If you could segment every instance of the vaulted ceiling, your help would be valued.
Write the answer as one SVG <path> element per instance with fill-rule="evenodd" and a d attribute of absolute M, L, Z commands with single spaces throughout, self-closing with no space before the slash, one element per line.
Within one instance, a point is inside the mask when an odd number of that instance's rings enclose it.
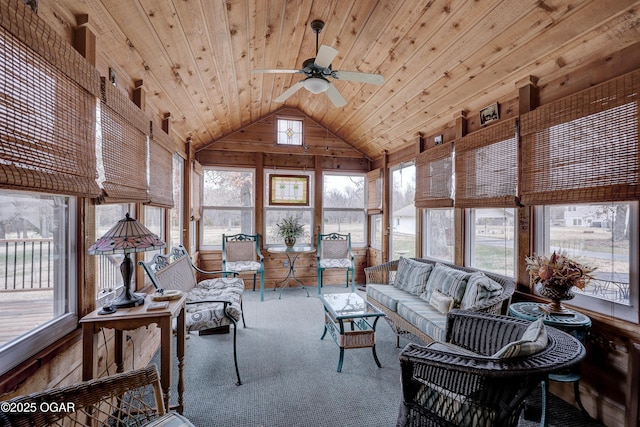
<path fill-rule="evenodd" d="M 201 149 L 284 107 L 296 108 L 369 157 L 377 158 L 383 150 L 391 151 L 416 141 L 417 133 L 447 125 L 461 111 L 474 112 L 498 100 L 515 97 L 516 83 L 530 75 L 539 77 L 542 85 L 607 55 L 640 42 L 639 0 L 208 0 L 61 0 L 40 2 L 40 8 L 55 14 L 60 20 L 73 23 L 77 15 L 88 14 L 90 28 L 97 38 L 98 69 L 113 68 L 121 81 L 143 80 L 148 101 L 159 114 L 171 113 L 172 129 L 183 138 L 191 136 L 195 149 Z M 383 74 L 385 81 L 383 85 L 331 80 L 348 103 L 337 109 L 323 92 L 315 95 L 302 88 L 283 103 L 274 100 L 304 76 L 300 74 L 251 74 L 254 69 L 301 69 L 304 61 L 315 56 L 316 40 L 309 23 L 317 19 L 326 22 L 318 41 L 339 50 L 331 69 Z"/>

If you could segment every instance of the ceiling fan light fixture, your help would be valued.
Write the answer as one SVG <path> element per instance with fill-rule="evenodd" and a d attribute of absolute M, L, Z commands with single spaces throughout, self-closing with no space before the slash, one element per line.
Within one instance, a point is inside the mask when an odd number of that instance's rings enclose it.
<path fill-rule="evenodd" d="M 324 92 L 328 89 L 330 84 L 329 81 L 323 78 L 315 77 L 311 77 L 304 80 L 304 87 L 310 92 L 314 94 L 318 94 Z"/>

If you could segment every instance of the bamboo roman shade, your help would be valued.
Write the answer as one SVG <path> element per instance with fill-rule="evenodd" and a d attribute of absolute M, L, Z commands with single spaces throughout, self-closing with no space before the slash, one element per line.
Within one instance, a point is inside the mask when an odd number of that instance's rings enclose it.
<path fill-rule="evenodd" d="M 149 127 L 149 122 L 142 111 L 123 93 L 102 77 L 101 84 L 102 98 L 100 114 L 102 154 L 105 180 L 102 184 L 104 192 L 102 201 L 110 203 L 148 202 L 149 198 L 147 194 L 147 135 Z"/>
<path fill-rule="evenodd" d="M 100 192 L 96 179 L 95 130 L 94 114 L 99 85 L 99 75 L 78 53 L 54 32 L 34 13 L 20 2 L 0 2 L 0 64 L 0 188 L 37 190 L 43 192 L 86 197 L 96 197 Z"/>
<path fill-rule="evenodd" d="M 636 71 L 549 104 L 521 116 L 522 164 L 521 202 L 526 205 L 636 200 L 640 197 L 638 134 L 638 111 L 640 80 L 640 71 Z"/>
<path fill-rule="evenodd" d="M 382 169 L 378 168 L 367 173 L 367 190 L 368 194 L 367 201 L 367 214 L 378 214 L 382 212 L 382 203 L 383 181 L 383 176 Z"/>
<path fill-rule="evenodd" d="M 518 166 L 518 144 L 515 118 L 483 129 L 461 138 L 455 144 L 455 206 L 460 208 L 483 207 L 514 207 L 518 205 L 517 192 Z"/>
<path fill-rule="evenodd" d="M 173 195 L 173 155 L 171 139 L 163 130 L 153 132 L 153 137 L 149 139 L 149 150 L 150 154 L 149 159 L 149 200 L 148 204 L 159 207 L 166 208 L 173 208 L 174 204 Z"/>
<path fill-rule="evenodd" d="M 416 208 L 432 208 L 453 207 L 453 202 L 452 194 L 453 190 L 452 184 L 453 180 L 453 164 L 452 160 L 453 148 L 453 143 L 446 143 L 428 149 L 420 153 L 416 158 L 416 181 L 415 204 Z"/>

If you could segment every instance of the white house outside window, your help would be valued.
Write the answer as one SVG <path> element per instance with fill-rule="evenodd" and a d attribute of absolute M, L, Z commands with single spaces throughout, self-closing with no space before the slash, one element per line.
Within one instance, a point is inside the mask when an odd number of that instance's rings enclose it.
<path fill-rule="evenodd" d="M 631 261 L 637 259 L 638 237 L 638 202 L 621 202 L 619 203 L 598 203 L 563 205 L 550 205 L 538 207 L 536 213 L 537 246 L 536 253 L 549 256 L 554 251 L 565 251 L 570 258 L 596 268 L 593 273 L 594 279 L 581 291 L 574 287 L 576 297 L 567 303 L 605 314 L 636 322 L 638 321 L 638 271 L 637 264 Z"/>

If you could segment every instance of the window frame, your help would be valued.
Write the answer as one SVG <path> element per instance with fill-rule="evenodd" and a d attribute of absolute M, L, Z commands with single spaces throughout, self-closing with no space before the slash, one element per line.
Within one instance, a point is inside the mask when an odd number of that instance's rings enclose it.
<path fill-rule="evenodd" d="M 77 228 L 79 213 L 79 204 L 76 197 L 54 194 L 52 195 L 66 199 L 67 208 L 66 217 L 63 222 L 66 231 L 64 240 L 66 246 L 65 271 L 60 273 L 64 278 L 64 289 L 54 288 L 53 305 L 60 307 L 63 303 L 65 312 L 15 338 L 0 348 L 0 375 L 4 374 L 17 366 L 40 351 L 52 345 L 68 334 L 77 329 L 79 318 L 77 310 L 78 302 L 78 232 Z M 14 194 L 34 194 L 48 196 L 53 194 L 44 193 L 3 190 Z M 63 295 L 59 295 L 62 290 Z"/>
<path fill-rule="evenodd" d="M 304 119 L 299 117 L 288 117 L 282 116 L 276 118 L 275 135 L 275 141 L 277 146 L 286 147 L 301 147 L 305 146 L 305 134 L 304 130 L 305 126 Z M 285 122 L 294 122 L 300 124 L 300 134 L 299 139 L 300 143 L 293 143 L 281 142 L 280 135 L 283 133 L 280 129 L 280 123 Z"/>
<path fill-rule="evenodd" d="M 426 208 L 422 209 L 422 227 L 423 231 L 422 248 L 422 252 L 424 256 L 433 259 L 440 260 L 445 262 L 454 263 L 455 259 L 455 210 L 453 207 L 447 208 Z M 434 211 L 450 211 L 451 219 L 451 231 L 453 234 L 453 241 L 451 258 L 449 259 L 444 258 L 433 255 L 430 251 L 431 244 L 430 233 L 431 228 L 429 225 L 431 224 L 430 217 Z"/>
<path fill-rule="evenodd" d="M 205 223 L 208 211 L 248 211 L 251 215 L 251 230 L 245 230 L 244 233 L 249 234 L 255 234 L 256 230 L 256 192 L 260 190 L 256 188 L 256 168 L 249 168 L 222 166 L 203 166 L 201 178 L 202 180 L 200 188 L 202 203 L 200 207 L 202 211 L 201 217 L 199 220 L 200 225 L 199 230 L 199 234 L 200 248 L 206 250 L 222 250 L 222 239 L 219 244 L 206 244 L 204 238 L 207 227 Z M 204 203 L 206 199 L 204 195 L 206 188 L 204 181 L 207 171 L 217 171 L 240 172 L 251 173 L 253 194 L 252 202 L 251 206 L 225 206 L 207 205 Z"/>
<path fill-rule="evenodd" d="M 512 207 L 494 208 L 489 207 L 485 208 L 465 208 L 465 225 L 465 266 L 480 270 L 498 274 L 506 277 L 515 278 L 517 273 L 518 246 L 517 243 L 517 223 L 516 219 L 517 215 L 517 209 Z M 507 273 L 494 270 L 490 270 L 474 265 L 473 261 L 475 260 L 475 239 L 476 241 L 475 225 L 476 211 L 481 209 L 489 210 L 490 209 L 509 209 L 513 211 L 513 227 L 512 231 L 513 237 L 513 249 L 512 264 L 513 274 L 507 274 Z"/>
<path fill-rule="evenodd" d="M 629 305 L 622 304 L 617 302 L 587 295 L 580 292 L 575 292 L 575 296 L 572 300 L 564 302 L 565 304 L 583 308 L 613 318 L 631 322 L 638 324 L 640 320 L 639 306 L 640 294 L 638 285 L 640 274 L 637 260 L 640 254 L 640 238 L 638 234 L 640 230 L 640 203 L 636 201 L 628 201 L 630 207 L 629 216 Z M 549 247 L 549 232 L 546 228 L 544 209 L 550 205 L 540 205 L 533 208 L 534 219 L 534 237 L 535 241 L 534 252 L 548 255 L 544 248 Z M 580 205 L 580 203 L 570 203 L 562 206 Z M 595 203 L 581 203 L 583 204 L 593 204 Z"/>
<path fill-rule="evenodd" d="M 322 186 L 322 210 L 321 233 L 326 233 L 325 228 L 325 223 L 326 213 L 331 212 L 348 212 L 361 214 L 362 228 L 360 232 L 363 237 L 363 240 L 357 240 L 352 237 L 351 243 L 353 247 L 366 247 L 368 243 L 367 226 L 367 196 L 368 192 L 367 173 L 351 173 L 345 172 L 341 173 L 332 171 L 327 171 L 322 174 L 323 185 Z M 363 179 L 363 195 L 362 206 L 357 208 L 345 208 L 325 207 L 325 176 L 359 177 Z"/>
<path fill-rule="evenodd" d="M 268 220 L 269 212 L 309 212 L 310 221 L 308 230 L 309 240 L 297 239 L 297 244 L 304 245 L 314 246 L 315 242 L 313 241 L 315 228 L 314 221 L 315 199 L 315 182 L 314 184 L 315 175 L 314 171 L 300 170 L 286 170 L 286 174 L 290 175 L 307 176 L 309 188 L 308 194 L 309 204 L 305 205 L 288 206 L 274 205 L 269 204 L 269 188 L 270 176 L 273 174 L 283 174 L 282 170 L 277 171 L 273 169 L 269 170 L 264 169 L 264 185 L 263 192 L 264 196 L 263 215 L 264 220 L 263 225 L 263 236 L 262 243 L 265 248 L 280 246 L 284 246 L 284 241 L 271 242 L 270 237 L 272 230 L 269 230 Z"/>

